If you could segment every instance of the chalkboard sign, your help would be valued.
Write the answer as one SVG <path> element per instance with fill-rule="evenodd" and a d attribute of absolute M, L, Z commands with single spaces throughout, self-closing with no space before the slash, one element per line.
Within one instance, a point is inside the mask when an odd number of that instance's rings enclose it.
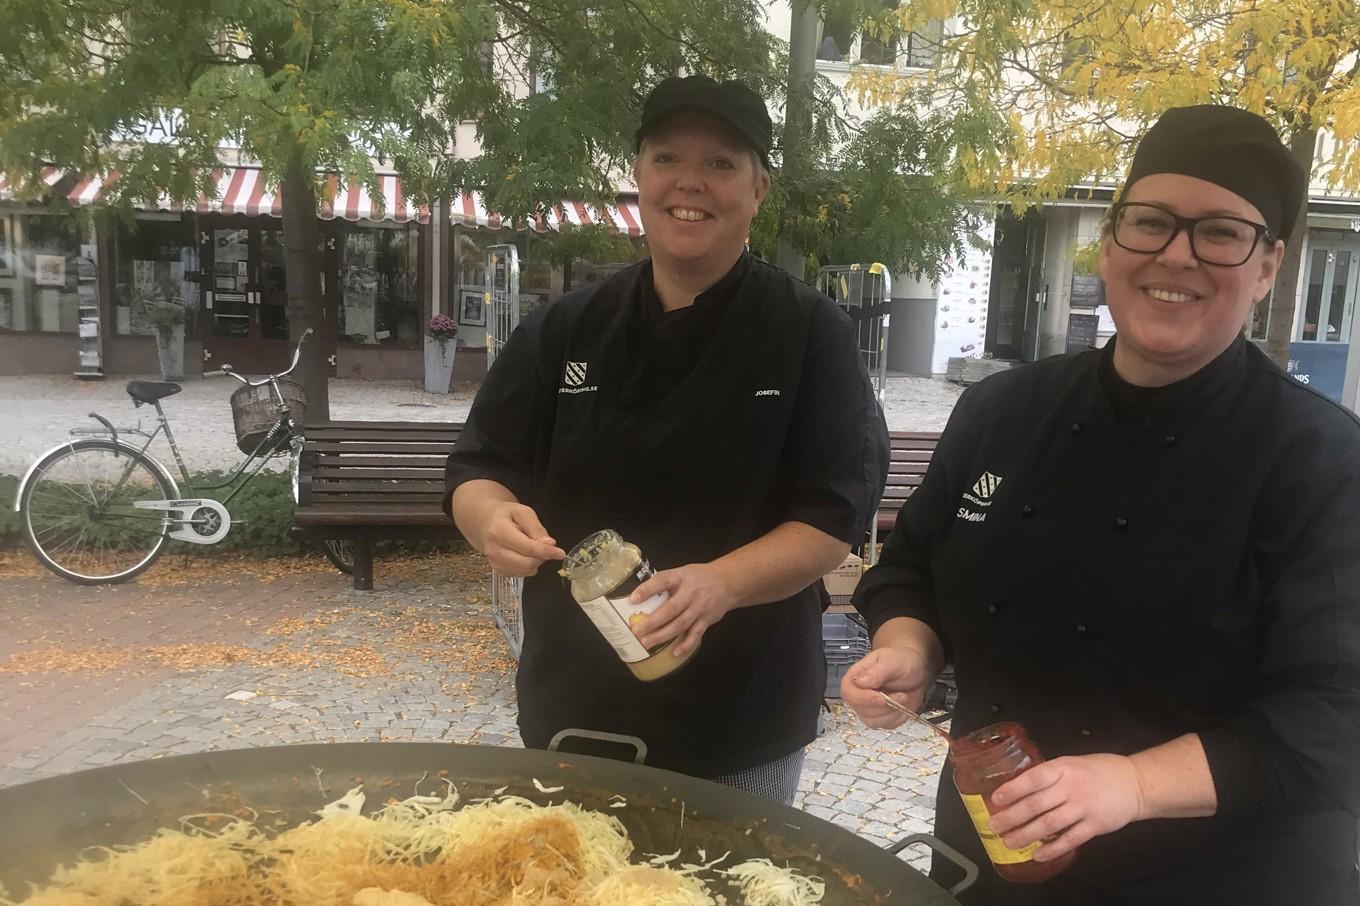
<path fill-rule="evenodd" d="M 1093 275 L 1073 274 L 1071 281 L 1069 308 L 1093 308 L 1105 304 L 1104 287 L 1103 281 L 1097 276 Z"/>
<path fill-rule="evenodd" d="M 1066 353 L 1078 352 L 1095 347 L 1097 339 L 1099 319 L 1098 315 L 1073 312 L 1069 314 L 1069 319 L 1066 342 Z"/>

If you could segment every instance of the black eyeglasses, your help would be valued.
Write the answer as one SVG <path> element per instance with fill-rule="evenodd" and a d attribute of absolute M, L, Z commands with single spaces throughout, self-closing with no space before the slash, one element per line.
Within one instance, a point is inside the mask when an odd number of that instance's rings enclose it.
<path fill-rule="evenodd" d="M 1269 244 L 1274 241 L 1267 226 L 1240 218 L 1223 215 L 1195 218 L 1182 217 L 1156 205 L 1120 202 L 1113 205 L 1111 210 L 1112 238 L 1121 248 L 1141 254 L 1157 254 L 1167 248 L 1183 230 L 1188 234 L 1193 255 L 1202 263 L 1228 267 L 1240 266 L 1248 261 L 1263 237 Z"/>

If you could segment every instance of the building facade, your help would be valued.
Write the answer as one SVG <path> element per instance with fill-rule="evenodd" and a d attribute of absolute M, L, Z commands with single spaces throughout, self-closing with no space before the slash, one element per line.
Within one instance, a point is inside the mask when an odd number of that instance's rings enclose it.
<path fill-rule="evenodd" d="M 216 194 L 186 208 L 163 199 L 143 205 L 129 219 L 93 216 L 113 179 L 84 178 L 48 169 L 46 198 L 25 202 L 8 195 L 0 178 L 0 374 L 67 373 L 88 376 L 155 373 L 159 368 L 155 343 L 157 310 L 167 302 L 183 306 L 185 372 L 214 370 L 225 362 L 247 373 L 277 370 L 291 354 L 280 194 L 260 168 L 246 164 L 218 170 Z M 475 192 L 426 207 L 407 200 L 396 174 L 379 174 L 377 197 L 357 185 L 338 186 L 333 178 L 318 215 L 324 324 L 320 337 L 334 374 L 347 377 L 421 379 L 425 325 L 434 314 L 448 314 L 460 323 L 455 379 L 475 379 L 485 372 L 487 253 L 491 245 L 515 245 L 521 265 L 519 304 L 523 314 L 570 288 L 627 265 L 640 254 L 642 230 L 634 199 L 625 196 L 605 209 L 567 201 L 533 225 L 513 225 L 487 212 Z M 543 251 L 547 231 L 602 222 L 630 238 L 634 254 L 626 260 L 552 263 Z"/>

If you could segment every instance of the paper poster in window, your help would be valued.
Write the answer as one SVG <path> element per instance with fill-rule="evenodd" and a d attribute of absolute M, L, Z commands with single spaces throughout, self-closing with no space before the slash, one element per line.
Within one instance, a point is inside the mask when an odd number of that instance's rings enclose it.
<path fill-rule="evenodd" d="M 12 276 L 14 272 L 11 257 L 12 250 L 11 233 L 11 219 L 6 216 L 0 216 L 0 276 Z"/>
<path fill-rule="evenodd" d="M 39 329 L 45 332 L 56 332 L 60 330 L 61 322 L 61 293 L 55 290 L 47 289 L 38 292 L 39 310 Z"/>
<path fill-rule="evenodd" d="M 133 281 L 135 289 L 144 294 L 149 294 L 154 288 L 156 284 L 156 266 L 157 262 L 153 260 L 135 259 L 133 263 L 134 277 Z"/>
<path fill-rule="evenodd" d="M 39 254 L 35 256 L 35 281 L 38 286 L 64 286 L 66 282 L 66 257 L 61 255 L 47 255 Z"/>
<path fill-rule="evenodd" d="M 471 326 L 484 326 L 486 322 L 484 291 L 480 289 L 470 290 L 465 288 L 461 294 L 461 300 L 459 314 L 459 323 Z"/>
<path fill-rule="evenodd" d="M 81 244 L 80 249 L 80 256 L 77 262 L 78 270 L 78 279 L 82 282 L 93 282 L 96 278 L 96 246 L 92 244 Z"/>

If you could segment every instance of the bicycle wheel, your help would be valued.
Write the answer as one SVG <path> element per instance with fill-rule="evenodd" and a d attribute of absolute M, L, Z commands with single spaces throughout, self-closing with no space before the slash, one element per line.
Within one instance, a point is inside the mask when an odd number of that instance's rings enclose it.
<path fill-rule="evenodd" d="M 354 569 L 353 542 L 348 540 L 332 539 L 321 542 L 319 546 L 329 561 L 343 574 L 352 575 Z M 293 499 L 296 506 L 300 501 L 300 457 L 302 445 L 300 438 L 295 438 L 290 458 L 289 469 Z"/>
<path fill-rule="evenodd" d="M 343 574 L 352 575 L 354 570 L 353 541 L 340 539 L 323 541 L 321 547 L 326 556 L 335 567 Z"/>
<path fill-rule="evenodd" d="M 19 508 L 23 531 L 33 553 L 50 571 L 79 584 L 102 584 L 126 581 L 143 572 L 157 559 L 166 545 L 170 525 L 167 512 L 134 507 L 135 502 L 177 498 L 178 490 L 148 456 L 128 446 L 103 439 L 87 439 L 56 449 L 39 462 L 23 492 Z"/>

